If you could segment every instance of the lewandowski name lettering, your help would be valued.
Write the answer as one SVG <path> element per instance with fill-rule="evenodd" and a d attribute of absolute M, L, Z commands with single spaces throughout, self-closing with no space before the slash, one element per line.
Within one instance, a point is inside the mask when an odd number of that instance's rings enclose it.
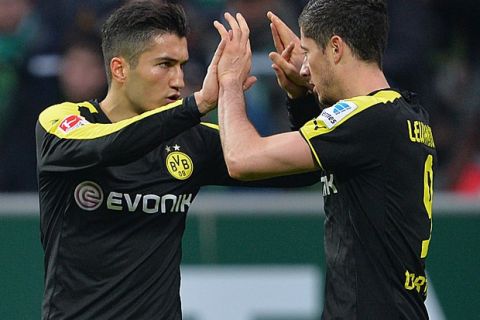
<path fill-rule="evenodd" d="M 435 146 L 432 132 L 431 127 L 427 125 L 420 121 L 413 121 L 413 123 L 409 120 L 407 120 L 408 132 L 410 141 L 417 143 L 421 143 L 426 145 L 429 147 L 434 148 Z"/>

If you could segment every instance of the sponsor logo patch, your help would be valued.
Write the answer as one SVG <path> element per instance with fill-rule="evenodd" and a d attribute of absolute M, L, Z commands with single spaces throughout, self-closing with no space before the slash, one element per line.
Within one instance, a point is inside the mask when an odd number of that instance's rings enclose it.
<path fill-rule="evenodd" d="M 65 133 L 67 133 L 80 127 L 88 123 L 89 122 L 82 117 L 78 115 L 70 115 L 63 119 L 64 120 L 60 123 L 59 128 Z"/>
<path fill-rule="evenodd" d="M 103 201 L 104 195 L 103 197 L 103 192 L 100 186 L 94 182 L 90 181 L 84 181 L 78 185 L 75 189 L 74 193 L 74 197 L 77 204 L 80 208 L 87 211 L 91 211 L 95 210 L 99 208 Z"/>
<path fill-rule="evenodd" d="M 111 191 L 104 198 L 104 192 L 98 184 L 92 181 L 83 181 L 75 188 L 74 195 L 75 201 L 80 208 L 86 211 L 93 211 L 99 208 L 105 200 L 106 204 L 106 209 L 116 212 L 127 213 L 142 212 L 147 214 L 162 213 L 183 213 L 187 212 L 194 198 L 193 193 L 183 194 L 165 194 L 161 195 L 153 194 L 134 194 Z"/>
<path fill-rule="evenodd" d="M 351 113 L 356 109 L 357 109 L 357 105 L 352 102 L 342 100 L 337 103 L 331 107 L 324 109 L 320 115 L 317 119 L 325 123 L 326 127 L 330 129 Z"/>

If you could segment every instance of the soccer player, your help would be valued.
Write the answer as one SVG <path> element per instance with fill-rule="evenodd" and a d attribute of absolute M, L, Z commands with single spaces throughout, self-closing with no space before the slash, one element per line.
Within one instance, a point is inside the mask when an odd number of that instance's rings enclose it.
<path fill-rule="evenodd" d="M 45 287 L 42 311 L 42 319 L 181 319 L 180 284 L 181 241 L 185 226 L 186 215 L 201 185 L 291 186 L 311 184 L 319 179 L 294 177 L 253 183 L 237 181 L 229 177 L 223 157 L 218 130 L 214 125 L 200 124 L 200 116 L 215 106 L 218 97 L 217 62 L 224 43 L 220 42 L 207 73 L 201 90 L 192 96 L 180 100 L 180 91 L 183 86 L 183 66 L 188 60 L 185 14 L 180 6 L 152 1 L 134 1 L 120 8 L 109 17 L 102 30 L 102 44 L 109 83 L 108 94 L 103 101 L 67 102 L 49 107 L 40 114 L 36 128 L 41 230 L 41 240 L 45 253 Z M 244 83 L 245 90 L 254 82 L 250 76 Z"/>
<path fill-rule="evenodd" d="M 385 3 L 379 0 L 311 0 L 305 7 L 299 19 L 301 38 L 289 44 L 288 33 L 274 16 L 270 14 L 277 43 L 283 41 L 287 51 L 274 54 L 276 60 L 284 63 L 275 64 L 278 80 L 294 99 L 290 101 L 290 109 L 300 113 L 305 106 L 307 111 L 314 111 L 312 95 L 308 93 L 309 87 L 317 97 L 323 109 L 304 125 L 298 131 L 263 137 L 259 136 L 246 116 L 242 82 L 248 77 L 251 64 L 248 27 L 241 14 L 224 16 L 231 28 L 230 35 L 221 23 L 214 23 L 226 45 L 218 65 L 220 89 L 219 102 L 221 140 L 230 174 L 235 178 L 249 180 L 299 172 L 321 170 L 326 214 L 325 227 L 326 275 L 325 301 L 322 319 L 429 319 L 424 303 L 427 291 L 425 265 L 431 234 L 433 175 L 436 159 L 435 147 L 427 113 L 421 106 L 413 93 L 391 89 L 382 70 L 382 55 L 386 45 L 387 29 L 387 11 Z M 295 65 L 292 54 L 295 43 L 299 43 L 305 56 L 301 69 L 296 68 L 297 76 L 291 76 Z"/>

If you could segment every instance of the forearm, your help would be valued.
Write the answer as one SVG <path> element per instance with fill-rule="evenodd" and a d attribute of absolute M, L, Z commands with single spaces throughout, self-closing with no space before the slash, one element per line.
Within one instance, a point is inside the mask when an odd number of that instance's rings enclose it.
<path fill-rule="evenodd" d="M 220 131 L 225 161 L 230 176 L 236 179 L 246 181 L 256 180 L 316 170 L 317 166 L 313 159 L 308 145 L 302 137 L 299 132 L 289 132 L 266 137 L 261 137 L 248 119 L 246 113 L 245 100 L 240 86 L 236 83 L 220 83 L 219 108 Z"/>
<path fill-rule="evenodd" d="M 261 138 L 256 130 L 247 117 L 245 100 L 242 85 L 238 80 L 231 80 L 220 83 L 219 98 L 219 110 L 220 132 L 224 155 L 228 170 L 231 176 L 239 178 L 245 168 L 241 168 L 249 161 L 249 150 L 255 150 L 255 147 Z"/>

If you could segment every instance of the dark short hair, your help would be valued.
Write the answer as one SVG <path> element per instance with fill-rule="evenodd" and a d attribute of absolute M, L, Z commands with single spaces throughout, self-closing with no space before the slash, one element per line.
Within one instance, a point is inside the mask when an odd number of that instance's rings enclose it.
<path fill-rule="evenodd" d="M 166 34 L 174 34 L 180 37 L 186 37 L 188 30 L 185 13 L 183 9 L 180 5 L 152 0 L 138 0 L 129 2 L 118 9 L 111 14 L 102 27 L 102 48 L 107 75 L 110 82 L 112 76 L 109 65 L 112 58 L 118 56 L 122 56 L 134 67 L 137 65 L 140 54 L 148 48 L 153 38 L 159 35 Z"/>
<path fill-rule="evenodd" d="M 321 48 L 325 49 L 328 42 L 332 36 L 336 35 L 341 37 L 347 44 L 351 48 L 353 53 L 356 57 L 368 62 L 375 62 L 382 69 L 383 55 L 386 47 L 388 34 L 388 26 L 387 5 L 385 0 L 310 0 L 301 13 L 299 20 L 299 24 L 305 36 L 313 39 Z"/>

